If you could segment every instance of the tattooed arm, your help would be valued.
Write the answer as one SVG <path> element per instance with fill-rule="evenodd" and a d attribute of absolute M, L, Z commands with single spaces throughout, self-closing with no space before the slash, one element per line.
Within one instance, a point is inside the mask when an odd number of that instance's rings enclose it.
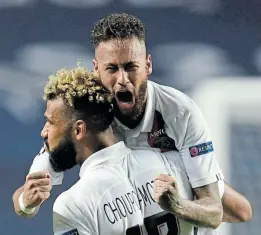
<path fill-rule="evenodd" d="M 154 181 L 154 196 L 156 201 L 164 210 L 174 214 L 177 217 L 192 223 L 199 227 L 217 228 L 222 221 L 223 212 L 221 200 L 219 195 L 218 184 L 217 182 L 204 186 L 193 189 L 197 199 L 193 201 L 185 200 L 180 197 L 175 179 L 168 175 L 161 175 Z"/>

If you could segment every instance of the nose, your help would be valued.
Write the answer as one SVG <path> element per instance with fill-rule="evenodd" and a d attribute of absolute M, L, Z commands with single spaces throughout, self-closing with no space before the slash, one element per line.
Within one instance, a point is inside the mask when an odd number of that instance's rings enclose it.
<path fill-rule="evenodd" d="M 48 131 L 47 125 L 48 125 L 46 122 L 41 132 L 41 136 L 43 139 L 47 138 L 48 134 L 48 133 L 47 129 Z"/>
<path fill-rule="evenodd" d="M 129 77 L 128 79 L 128 74 L 124 69 L 120 69 L 118 75 L 117 79 L 117 83 L 121 86 L 126 86 L 126 84 L 130 82 Z"/>

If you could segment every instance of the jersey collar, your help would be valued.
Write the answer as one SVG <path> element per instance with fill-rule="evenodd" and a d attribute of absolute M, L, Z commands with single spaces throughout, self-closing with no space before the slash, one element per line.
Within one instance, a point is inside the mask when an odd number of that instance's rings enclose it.
<path fill-rule="evenodd" d="M 128 131 L 128 133 L 127 135 L 131 137 L 137 137 L 140 133 L 141 132 L 150 132 L 152 128 L 153 124 L 154 115 L 155 109 L 155 92 L 153 87 L 149 80 L 147 88 L 148 90 L 148 94 L 145 112 L 142 120 L 140 124 L 134 129 L 130 129 L 126 126 L 121 123 L 117 118 L 115 118 L 115 122 L 117 126 L 119 129 L 123 129 Z"/>
<path fill-rule="evenodd" d="M 90 169 L 95 167 L 101 164 L 105 164 L 116 163 L 120 161 L 127 155 L 131 153 L 130 149 L 126 147 L 123 141 L 120 141 L 120 142 L 101 150 L 93 154 L 86 159 L 83 163 L 80 169 L 79 175 L 81 179 Z"/>

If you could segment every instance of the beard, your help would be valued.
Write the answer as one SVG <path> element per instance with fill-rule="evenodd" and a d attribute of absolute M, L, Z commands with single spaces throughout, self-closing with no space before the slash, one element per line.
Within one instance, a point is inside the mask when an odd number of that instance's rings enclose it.
<path fill-rule="evenodd" d="M 141 85 L 137 93 L 137 95 L 135 95 L 135 104 L 131 112 L 123 114 L 119 108 L 116 101 L 114 99 L 114 105 L 115 115 L 119 120 L 123 122 L 123 124 L 126 124 L 126 122 L 139 122 L 143 117 L 143 115 L 145 111 L 145 107 L 146 103 L 145 100 L 147 89 L 147 81 L 144 81 Z"/>
<path fill-rule="evenodd" d="M 76 159 L 77 153 L 73 142 L 70 137 L 67 136 L 62 139 L 57 147 L 55 147 L 51 152 L 48 148 L 49 154 L 49 160 L 55 172 L 61 172 L 70 169 L 76 165 L 77 165 Z M 45 145 L 48 147 L 48 144 Z"/>

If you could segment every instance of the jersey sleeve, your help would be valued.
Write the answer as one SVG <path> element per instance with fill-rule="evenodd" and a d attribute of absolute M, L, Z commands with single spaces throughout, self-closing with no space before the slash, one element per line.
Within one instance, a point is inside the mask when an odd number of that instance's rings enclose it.
<path fill-rule="evenodd" d="M 44 170 L 48 171 L 51 176 L 51 179 L 52 185 L 58 185 L 62 184 L 64 174 L 61 172 L 58 173 L 54 171 L 51 165 L 49 160 L 49 156 L 48 152 L 45 151 L 44 148 L 42 148 L 39 153 L 40 154 L 36 155 L 30 168 L 29 173 L 29 174 L 32 173 L 39 171 L 43 171 Z"/>
<path fill-rule="evenodd" d="M 185 117 L 185 121 L 186 125 L 184 129 L 184 136 L 183 143 L 180 148 L 180 151 L 192 188 L 194 188 L 210 184 L 218 181 L 224 178 L 221 170 L 218 164 L 215 154 L 215 150 L 213 145 L 211 136 L 209 128 L 200 110 L 196 104 L 192 100 L 189 109 Z"/>
<path fill-rule="evenodd" d="M 67 195 L 66 197 L 64 192 L 56 200 L 53 207 L 53 229 L 54 235 L 97 235 L 94 230 L 94 226 L 92 216 L 81 207 L 73 198 Z"/>

